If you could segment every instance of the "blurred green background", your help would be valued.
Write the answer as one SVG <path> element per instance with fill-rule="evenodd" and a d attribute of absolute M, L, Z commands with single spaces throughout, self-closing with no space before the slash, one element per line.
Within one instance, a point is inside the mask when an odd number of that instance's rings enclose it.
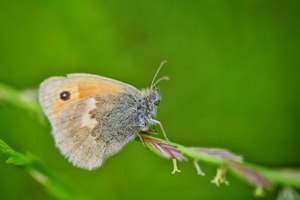
<path fill-rule="evenodd" d="M 300 22 L 299 1 L 280 1 L 262 0 L 244 1 L 142 1 L 136 0 L 124 1 L 68 0 L 63 1 L 37 0 L 1 0 L 0 5 L 0 81 L 17 89 L 37 88 L 40 82 L 50 76 L 78 72 L 98 74 L 127 82 L 139 88 L 148 87 L 160 62 L 166 58 L 169 62 L 160 74 L 170 76 L 171 80 L 160 84 L 164 99 L 159 109 L 158 119 L 162 121 L 171 140 L 186 145 L 218 147 L 227 148 L 244 156 L 247 161 L 271 167 L 289 166 L 300 167 L 300 134 L 299 78 Z M 229 176 L 230 186 L 216 187 L 210 183 L 215 173 L 215 167 L 203 163 L 202 168 L 208 174 L 204 177 L 197 176 L 191 162 L 179 164 L 183 173 L 171 175 L 172 165 L 170 161 L 161 159 L 149 151 L 145 150 L 139 142 L 132 142 L 117 155 L 107 160 L 103 167 L 91 172 L 76 168 L 67 162 L 55 147 L 48 123 L 42 123 L 32 114 L 6 103 L 0 103 L 0 138 L 17 150 L 23 152 L 31 152 L 39 157 L 82 195 L 90 199 L 227 199 L 253 199 L 253 189 L 234 177 Z M 5 160 L 0 157 L 0 199 L 52 199 L 23 171 L 13 166 L 5 164 Z M 273 199 L 277 196 L 276 191 L 267 194 L 266 199 Z"/>

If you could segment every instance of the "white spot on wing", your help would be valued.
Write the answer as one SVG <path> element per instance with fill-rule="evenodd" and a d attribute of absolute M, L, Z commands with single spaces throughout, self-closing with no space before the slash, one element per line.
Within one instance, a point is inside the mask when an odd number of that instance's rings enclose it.
<path fill-rule="evenodd" d="M 82 118 L 81 123 L 83 126 L 87 126 L 88 128 L 93 129 L 97 124 L 97 122 L 95 118 L 91 118 L 90 114 L 88 113 L 91 111 L 95 109 L 96 109 L 96 102 L 95 98 L 89 98 L 87 101 L 86 109 L 88 112 L 83 113 L 83 114 Z"/>

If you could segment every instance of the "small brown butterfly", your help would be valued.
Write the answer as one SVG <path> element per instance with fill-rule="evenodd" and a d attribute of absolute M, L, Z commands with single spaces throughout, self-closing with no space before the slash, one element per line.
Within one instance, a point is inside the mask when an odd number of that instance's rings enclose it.
<path fill-rule="evenodd" d="M 165 134 L 160 122 L 155 120 L 157 109 L 161 99 L 160 90 L 155 87 L 157 83 L 169 77 L 163 77 L 154 82 L 159 71 L 165 62 L 162 62 L 152 81 L 150 89 L 139 90 L 131 85 L 112 79 L 100 76 L 88 74 L 70 74 L 65 77 L 51 77 L 41 83 L 39 91 L 39 101 L 52 126 L 52 132 L 57 146 L 65 157 L 76 166 L 91 170 L 101 166 L 105 159 L 121 150 L 121 148 L 136 137 L 140 131 L 147 131 L 150 125 L 159 124 L 165 136 Z"/>

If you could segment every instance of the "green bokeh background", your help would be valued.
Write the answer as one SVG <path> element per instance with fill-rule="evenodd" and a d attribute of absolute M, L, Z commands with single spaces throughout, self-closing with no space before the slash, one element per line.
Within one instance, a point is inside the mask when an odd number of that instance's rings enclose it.
<path fill-rule="evenodd" d="M 166 58 L 169 62 L 160 74 L 170 76 L 171 80 L 160 84 L 164 99 L 160 105 L 158 119 L 162 121 L 171 140 L 187 145 L 221 147 L 243 154 L 246 160 L 270 167 L 288 166 L 293 167 L 300 167 L 300 134 L 299 78 L 300 22 L 300 1 L 273 1 L 269 0 L 237 1 L 170 1 L 133 1 L 51 0 L 1 0 L 0 5 L 0 81 L 18 89 L 37 88 L 41 81 L 50 76 L 78 72 L 98 74 L 127 82 L 139 88 L 148 87 L 160 62 Z M 40 123 L 35 116 L 4 102 L 0 106 L 0 137 L 17 151 L 30 152 L 38 156 L 51 168 L 63 176 L 81 195 L 91 199 L 230 199 L 253 199 L 252 193 L 253 189 L 233 176 L 229 176 L 231 185 L 218 188 L 210 183 L 216 168 L 203 163 L 202 168 L 207 173 L 205 177 L 197 176 L 191 162 L 179 164 L 183 173 L 171 175 L 172 165 L 170 161 L 164 160 L 145 150 L 139 142 L 132 142 L 117 155 L 107 160 L 103 167 L 91 172 L 75 168 L 64 159 L 54 145 L 49 125 Z M 52 199 L 24 171 L 5 163 L 4 159 L 0 157 L 0 199 Z M 265 199 L 273 199 L 277 196 L 275 191 L 268 194 Z"/>

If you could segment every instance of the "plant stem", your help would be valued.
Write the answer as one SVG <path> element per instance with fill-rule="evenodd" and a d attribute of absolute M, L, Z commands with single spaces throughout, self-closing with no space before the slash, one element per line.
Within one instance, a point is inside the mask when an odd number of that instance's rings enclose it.
<path fill-rule="evenodd" d="M 272 169 L 248 163 L 247 165 L 257 170 L 258 171 L 270 180 L 275 183 L 286 186 L 291 186 L 300 189 L 300 170 L 298 169 L 290 169 L 286 168 L 278 169 Z"/>
<path fill-rule="evenodd" d="M 14 89 L 1 83 L 0 84 L 0 101 L 3 101 L 8 102 L 22 109 L 23 109 L 39 114 L 42 114 L 40 106 L 37 100 L 37 92 L 33 91 L 29 92 L 32 94 L 26 94 L 26 92 L 21 92 Z"/>
<path fill-rule="evenodd" d="M 42 185 L 45 190 L 48 194 L 56 199 L 66 200 L 77 199 L 75 194 L 58 176 L 36 157 L 32 155 L 25 155 L 14 150 L 3 141 L 0 138 L 0 155 L 7 158 L 7 163 L 17 166 L 25 170 L 29 174 L 41 185 Z"/>
<path fill-rule="evenodd" d="M 272 169 L 244 162 L 241 162 L 242 165 L 246 167 L 250 168 L 258 172 L 264 176 L 270 181 L 274 184 L 277 184 L 287 186 L 291 186 L 300 189 L 300 171 L 298 170 L 284 169 Z M 190 158 L 209 163 L 219 166 L 231 164 L 227 161 L 229 160 L 223 157 L 215 156 L 204 153 L 197 152 L 192 149 L 194 148 L 189 147 L 176 143 L 167 141 L 153 136 L 149 136 L 148 134 L 141 134 L 144 139 L 150 138 L 161 142 L 165 144 L 169 144 L 178 148 L 179 151 L 184 155 Z M 152 150 L 151 147 L 150 150 Z M 154 152 L 157 153 L 157 151 Z M 243 178 L 245 177 L 240 177 Z"/>

